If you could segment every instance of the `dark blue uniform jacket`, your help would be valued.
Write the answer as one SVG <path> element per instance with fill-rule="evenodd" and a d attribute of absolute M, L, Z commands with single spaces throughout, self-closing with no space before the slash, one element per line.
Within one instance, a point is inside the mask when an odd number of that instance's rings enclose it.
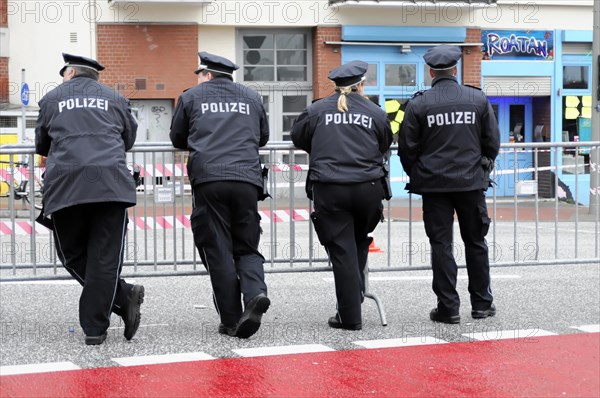
<path fill-rule="evenodd" d="M 310 181 L 348 184 L 377 180 L 383 176 L 383 156 L 388 150 L 394 138 L 385 112 L 381 108 L 359 94 L 353 93 L 347 95 L 348 112 L 342 113 L 337 109 L 338 93 L 313 103 L 300 115 L 294 124 L 291 133 L 293 144 L 310 154 Z"/>
<path fill-rule="evenodd" d="M 267 116 L 260 95 L 253 90 L 223 77 L 219 77 L 198 85 L 184 92 L 179 98 L 171 125 L 170 138 L 175 148 L 188 149 L 190 153 L 187 168 L 192 186 L 213 181 L 234 181 L 247 182 L 262 188 L 263 183 L 258 149 L 266 144 L 269 138 L 269 129 Z"/>
<path fill-rule="evenodd" d="M 409 190 L 415 193 L 468 191 L 487 188 L 489 183 L 482 166 L 482 156 L 494 160 L 499 153 L 500 140 L 498 124 L 491 105 L 482 91 L 473 87 L 459 85 L 454 77 L 444 77 L 434 79 L 431 89 L 417 94 L 408 102 L 398 138 L 398 152 L 404 169 L 410 178 Z"/>
<path fill-rule="evenodd" d="M 137 129 L 137 123 L 131 114 L 129 102 L 115 91 L 91 78 L 83 76 L 76 76 L 48 93 L 39 102 L 40 109 L 35 132 L 36 153 L 47 157 L 44 179 L 44 213 L 48 215 L 63 208 L 85 203 L 114 202 L 126 203 L 132 207 L 136 202 L 135 184 L 126 162 L 126 152 L 134 145 Z"/>

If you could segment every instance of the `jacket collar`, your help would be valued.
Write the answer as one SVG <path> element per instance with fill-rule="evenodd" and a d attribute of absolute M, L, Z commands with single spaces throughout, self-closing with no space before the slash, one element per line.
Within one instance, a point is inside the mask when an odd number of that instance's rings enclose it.
<path fill-rule="evenodd" d="M 456 77 L 452 76 L 438 76 L 440 77 L 436 77 L 432 82 L 432 87 L 436 85 L 438 82 L 447 81 L 451 81 L 455 83 L 457 83 L 457 81 Z"/>

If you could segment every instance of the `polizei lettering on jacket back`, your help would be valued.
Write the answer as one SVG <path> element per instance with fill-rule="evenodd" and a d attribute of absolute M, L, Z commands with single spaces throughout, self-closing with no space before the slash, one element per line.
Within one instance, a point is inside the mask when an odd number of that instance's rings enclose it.
<path fill-rule="evenodd" d="M 201 103 L 201 111 L 203 114 L 208 112 L 213 113 L 239 113 L 243 114 L 250 115 L 249 106 L 247 103 L 237 102 L 212 102 L 208 103 Z"/>
<path fill-rule="evenodd" d="M 442 126 L 448 125 L 471 124 L 475 124 L 476 120 L 476 116 L 475 112 L 466 112 L 456 111 L 454 112 L 450 112 L 427 115 L 427 119 L 428 127 L 432 127 L 433 125 Z"/>
<path fill-rule="evenodd" d="M 100 109 L 106 111 L 108 110 L 108 105 L 109 101 L 105 99 L 95 98 L 75 98 L 62 101 L 58 102 L 59 112 L 60 113 L 65 109 L 69 110 L 81 108 L 93 108 Z"/>
<path fill-rule="evenodd" d="M 359 125 L 368 128 L 372 128 L 372 118 L 369 116 L 357 113 L 348 113 L 329 113 L 325 114 L 325 125 L 329 125 L 331 123 L 340 125 L 341 124 L 350 124 Z"/>

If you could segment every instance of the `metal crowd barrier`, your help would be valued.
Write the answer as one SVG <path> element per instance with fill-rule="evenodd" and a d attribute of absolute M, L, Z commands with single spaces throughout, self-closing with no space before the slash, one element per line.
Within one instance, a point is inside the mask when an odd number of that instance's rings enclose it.
<path fill-rule="evenodd" d="M 487 193 L 489 215 L 493 222 L 488 237 L 491 266 L 600 263 L 600 188 L 598 183 L 600 142 L 580 143 L 531 143 L 503 144 L 492 177 L 496 183 Z M 128 156 L 129 163 L 140 166 L 143 181 L 137 192 L 137 205 L 131 209 L 123 276 L 151 276 L 205 274 L 205 270 L 194 246 L 189 217 L 191 213 L 191 191 L 185 165 L 187 153 L 175 149 L 168 143 L 146 143 L 136 145 Z M 271 142 L 260 151 L 263 162 L 270 167 L 269 190 L 272 198 L 258 204 L 263 232 L 260 249 L 266 259 L 265 272 L 298 272 L 330 270 L 327 254 L 318 241 L 309 216 L 313 205 L 306 199 L 304 189 L 307 166 L 295 162 L 304 152 L 296 150 L 290 142 Z M 39 211 L 31 204 L 41 200 L 36 188 L 40 184 L 43 169 L 36 166 L 37 159 L 32 146 L 7 145 L 0 148 L 0 158 L 9 163 L 0 164 L 0 182 L 9 187 L 0 199 L 0 281 L 68 278 L 56 256 L 52 233 L 34 221 Z M 392 175 L 396 197 L 385 203 L 385 221 L 374 231 L 369 263 L 370 271 L 387 271 L 429 269 L 430 251 L 422 222 L 420 195 L 398 195 L 408 177 L 404 175 Z M 465 264 L 465 256 L 456 221 L 454 255 L 460 266 Z M 30 203 L 14 196 L 12 191 L 22 179 L 27 179 Z M 500 196 L 501 184 L 513 190 L 511 196 Z M 9 166 L 17 162 L 26 163 L 28 167 Z M 391 162 L 398 162 L 395 147 Z M 527 154 L 528 163 L 521 160 L 522 154 Z"/>

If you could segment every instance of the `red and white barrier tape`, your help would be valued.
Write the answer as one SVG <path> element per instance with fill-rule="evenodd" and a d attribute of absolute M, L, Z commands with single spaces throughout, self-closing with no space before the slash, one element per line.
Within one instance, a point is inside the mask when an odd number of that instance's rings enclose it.
<path fill-rule="evenodd" d="M 174 216 L 138 217 L 130 219 L 128 226 L 128 230 L 162 230 L 175 228 L 179 229 L 184 228 L 191 228 L 191 224 L 189 216 L 181 215 Z M 269 223 L 271 220 L 278 223 L 283 222 L 290 222 L 292 218 L 296 221 L 306 221 L 310 218 L 308 209 L 297 209 L 292 214 L 289 210 L 263 211 L 259 211 L 262 223 Z M 16 220 L 14 224 L 14 231 L 11 220 L 0 220 L 0 235 L 29 235 L 33 234 L 33 227 L 31 222 L 27 220 Z M 45 235 L 49 235 L 49 230 L 39 224 L 35 224 L 35 234 Z"/>

